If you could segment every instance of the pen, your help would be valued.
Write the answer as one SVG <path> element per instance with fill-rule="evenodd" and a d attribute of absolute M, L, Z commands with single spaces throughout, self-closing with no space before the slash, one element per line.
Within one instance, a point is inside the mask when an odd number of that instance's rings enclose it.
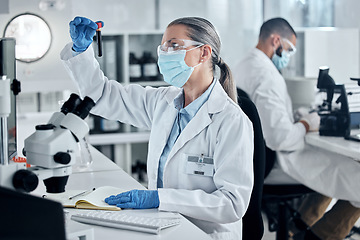
<path fill-rule="evenodd" d="M 73 198 L 87 194 L 95 190 L 95 188 L 92 189 L 87 191 L 85 191 L 80 193 L 73 196 L 69 197 L 69 200 L 73 199 Z"/>

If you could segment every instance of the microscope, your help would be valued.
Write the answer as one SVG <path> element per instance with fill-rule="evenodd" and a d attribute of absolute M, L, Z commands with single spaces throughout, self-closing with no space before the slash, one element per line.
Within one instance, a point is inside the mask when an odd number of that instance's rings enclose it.
<path fill-rule="evenodd" d="M 75 164 L 77 151 L 79 151 L 77 143 L 86 136 L 89 130 L 88 124 L 84 121 L 92 108 L 95 104 L 91 98 L 86 97 L 82 101 L 79 96 L 75 94 L 71 94 L 70 98 L 63 104 L 61 111 L 53 114 L 47 124 L 38 125 L 35 127 L 36 131 L 31 135 L 25 139 L 23 153 L 27 158 L 27 163 L 32 165 L 32 167 L 25 169 L 25 164 L 12 163 L 8 163 L 0 168 L 0 177 L 5 180 L 0 182 L 0 185 L 21 191 L 28 192 L 35 190 L 38 185 L 39 180 L 43 180 L 48 193 L 60 193 L 65 191 L 65 186 L 69 176 L 72 172 L 72 165 Z M 6 143 L 6 141 L 1 142 Z"/>
<path fill-rule="evenodd" d="M 322 92 L 326 92 L 326 98 L 323 102 L 319 107 L 318 113 L 320 117 L 320 121 L 319 134 L 325 136 L 340 136 L 345 137 L 350 134 L 350 117 L 348 104 L 347 95 L 344 84 L 339 85 L 335 84 L 335 82 L 329 74 L 329 67 L 320 67 L 317 85 L 317 88 Z M 334 103 L 336 106 L 333 105 L 333 99 L 336 94 L 338 96 Z M 340 107 L 338 106 L 340 103 Z"/>
<path fill-rule="evenodd" d="M 65 191 L 65 186 L 69 176 L 72 172 L 72 166 L 76 161 L 76 154 L 78 150 L 78 142 L 85 137 L 89 130 L 87 123 L 84 120 L 88 115 L 90 111 L 95 104 L 91 98 L 87 97 L 81 100 L 79 96 L 72 93 L 70 97 L 63 105 L 60 112 L 54 113 L 47 124 L 37 125 L 34 133 L 25 139 L 23 153 L 27 159 L 27 163 L 35 166 L 26 170 L 36 175 L 38 179 L 43 180 L 48 193 L 60 193 Z M 35 189 L 28 188 L 28 184 L 25 180 L 24 176 L 28 174 L 21 170 L 14 174 L 14 188 L 26 191 Z"/>

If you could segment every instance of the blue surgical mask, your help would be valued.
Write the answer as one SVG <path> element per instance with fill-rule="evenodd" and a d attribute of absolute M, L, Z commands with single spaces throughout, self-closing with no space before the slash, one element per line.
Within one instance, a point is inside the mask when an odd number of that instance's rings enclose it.
<path fill-rule="evenodd" d="M 282 51 L 281 56 L 278 56 L 276 53 L 276 49 L 274 49 L 274 53 L 272 57 L 272 61 L 278 70 L 280 70 L 284 68 L 288 65 L 290 59 L 290 55 L 288 51 L 284 50 Z"/>
<path fill-rule="evenodd" d="M 193 67 L 189 67 L 185 62 L 185 57 L 187 50 L 182 50 L 171 52 L 167 52 L 158 50 L 158 64 L 160 72 L 164 76 L 164 81 L 174 86 L 181 88 L 187 82 L 191 75 L 195 67 L 201 64 L 201 63 Z"/>

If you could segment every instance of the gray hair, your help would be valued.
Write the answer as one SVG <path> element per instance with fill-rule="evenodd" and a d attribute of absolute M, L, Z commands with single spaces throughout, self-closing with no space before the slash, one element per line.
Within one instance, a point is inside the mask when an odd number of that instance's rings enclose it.
<path fill-rule="evenodd" d="M 197 17 L 183 17 L 185 18 L 180 18 L 173 21 L 167 26 L 169 27 L 175 25 L 185 25 L 188 30 L 188 37 L 193 40 L 206 44 L 210 45 L 212 49 L 212 67 L 213 75 L 215 72 L 215 67 L 218 66 L 221 71 L 219 80 L 223 88 L 228 95 L 233 101 L 237 103 L 237 95 L 236 86 L 232 77 L 231 71 L 229 67 L 223 60 L 220 56 L 221 43 L 220 38 L 215 29 L 213 25 L 207 20 L 203 18 Z"/>

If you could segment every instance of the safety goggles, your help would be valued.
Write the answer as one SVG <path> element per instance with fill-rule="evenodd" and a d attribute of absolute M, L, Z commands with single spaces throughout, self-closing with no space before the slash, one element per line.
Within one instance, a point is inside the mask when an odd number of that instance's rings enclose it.
<path fill-rule="evenodd" d="M 158 55 L 160 51 L 167 52 L 174 52 L 182 50 L 186 50 L 188 51 L 202 46 L 205 44 L 196 41 L 185 39 L 171 39 L 158 46 Z M 194 48 L 190 49 L 186 49 L 191 46 L 194 46 Z"/>
<path fill-rule="evenodd" d="M 288 48 L 285 48 L 283 43 L 283 49 L 289 53 L 289 56 L 291 56 L 295 54 L 296 52 L 296 48 L 293 44 L 292 42 L 285 38 L 282 38 L 282 41 L 288 44 Z"/>

